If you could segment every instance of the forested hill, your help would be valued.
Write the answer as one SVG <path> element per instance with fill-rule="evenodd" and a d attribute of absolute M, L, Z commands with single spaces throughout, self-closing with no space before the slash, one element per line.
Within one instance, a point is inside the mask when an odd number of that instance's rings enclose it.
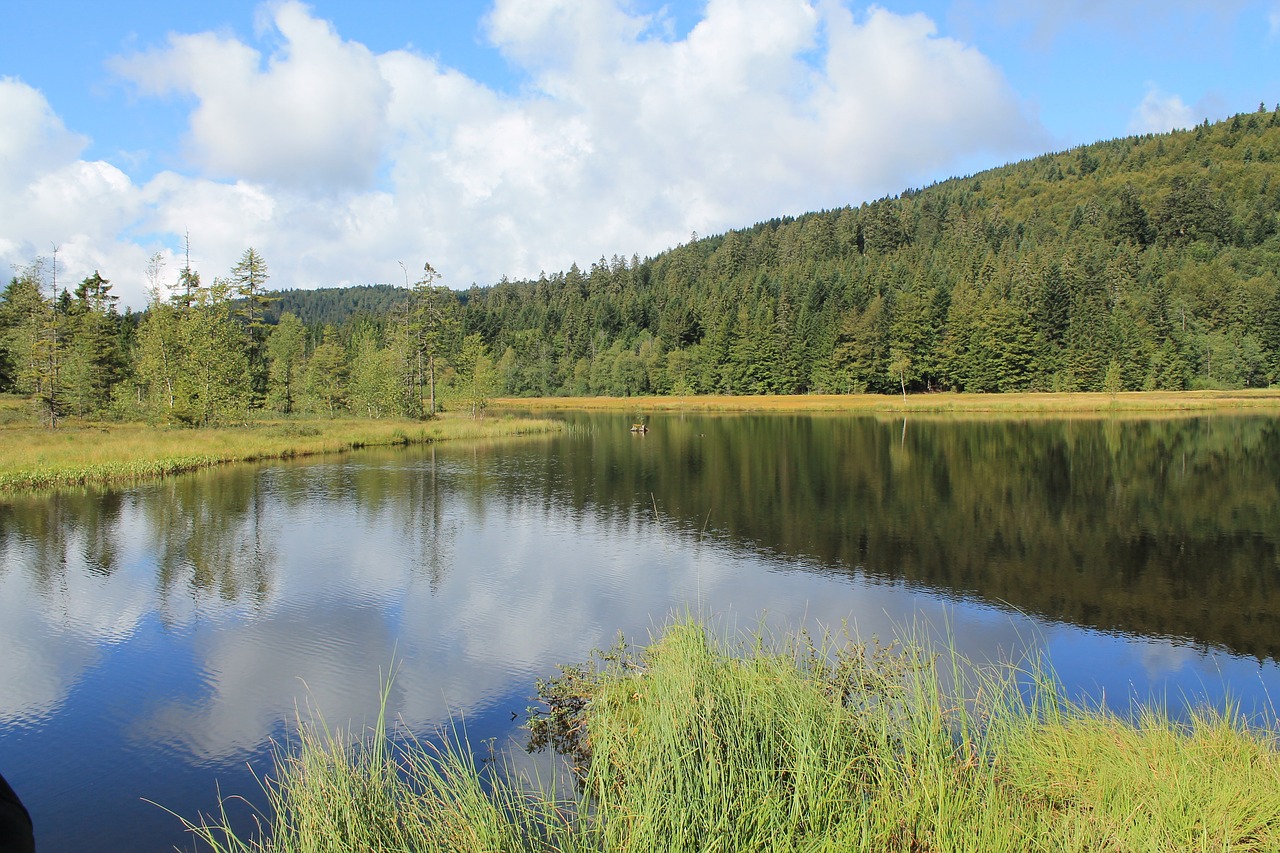
<path fill-rule="evenodd" d="M 363 315 L 374 317 L 385 317 L 408 302 L 409 294 L 406 289 L 387 284 L 374 284 L 312 290 L 296 290 L 276 291 L 267 295 L 272 300 L 266 309 L 266 321 L 274 326 L 283 312 L 293 313 L 306 326 L 316 327 L 345 325 Z"/>
<path fill-rule="evenodd" d="M 509 281 L 460 293 L 463 333 L 480 333 L 496 365 L 496 391 L 509 394 L 782 393 L 951 389 L 972 391 L 1165 389 L 1266 386 L 1280 378 L 1280 114 L 1280 107 L 1168 134 L 1130 137 L 1051 154 L 868 204 L 774 220 L 718 236 L 697 239 L 650 259 L 611 259 L 531 281 Z M 272 312 L 291 311 L 307 324 L 346 327 L 359 315 L 387 316 L 409 296 L 402 288 L 379 286 L 284 293 Z"/>
<path fill-rule="evenodd" d="M 646 261 L 615 259 L 528 282 L 506 282 L 465 292 L 464 328 L 482 334 L 497 360 L 504 392 L 529 394 L 776 393 L 957 389 L 971 391 L 1157 389 L 1259 386 L 1274 382 L 1280 369 L 1280 236 L 1280 107 L 1181 132 L 1125 138 L 1052 154 L 868 204 L 769 222 L 689 243 Z"/>

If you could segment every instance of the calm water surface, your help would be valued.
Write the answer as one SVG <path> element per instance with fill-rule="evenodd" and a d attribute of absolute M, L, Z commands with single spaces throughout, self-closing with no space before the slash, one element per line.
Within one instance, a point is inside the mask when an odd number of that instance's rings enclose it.
<path fill-rule="evenodd" d="M 32 808 L 41 851 L 149 851 L 191 847 L 177 818 L 215 810 L 218 790 L 262 800 L 254 775 L 270 768 L 271 740 L 285 738 L 298 708 L 316 707 L 331 724 L 373 721 L 382 673 L 398 664 L 390 710 L 420 735 L 460 718 L 474 742 L 513 743 L 535 679 L 625 635 L 642 640 L 674 612 L 701 611 L 729 628 L 848 625 L 861 636 L 889 636 L 912 624 L 951 634 L 962 652 L 983 660 L 1046 653 L 1072 692 L 1124 710 L 1135 698 L 1222 703 L 1229 694 L 1251 712 L 1273 715 L 1280 691 L 1280 430 L 1275 419 L 1224 417 L 1172 420 L 903 420 L 816 416 L 654 416 L 644 437 L 627 432 L 631 416 L 567 415 L 573 427 L 562 436 L 499 444 L 368 452 L 316 462 L 222 469 L 123 491 L 11 500 L 0 506 L 0 768 Z"/>

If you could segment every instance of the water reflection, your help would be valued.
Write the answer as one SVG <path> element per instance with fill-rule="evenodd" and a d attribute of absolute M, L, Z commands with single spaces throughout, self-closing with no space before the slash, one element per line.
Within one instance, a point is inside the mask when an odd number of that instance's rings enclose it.
<path fill-rule="evenodd" d="M 923 418 L 910 424 L 871 418 L 773 417 L 661 419 L 641 444 L 597 440 L 590 468 L 576 465 L 560 499 L 577 508 L 589 499 L 610 507 L 642 508 L 651 497 L 690 534 L 706 526 L 722 540 L 818 563 L 827 570 L 917 583 L 1100 629 L 1185 638 L 1268 659 L 1280 654 L 1280 437 L 1274 418 L 1210 418 L 1175 420 L 959 421 Z M 549 454 L 547 481 L 560 460 Z"/>
<path fill-rule="evenodd" d="M 576 428 L 563 437 L 494 446 L 367 452 L 336 460 L 213 471 L 117 493 L 61 494 L 0 504 L 0 715 L 4 768 L 47 830 L 40 849 L 167 849 L 183 839 L 175 821 L 141 796 L 188 814 L 214 807 L 215 790 L 254 791 L 247 767 L 263 771 L 269 742 L 308 703 L 334 723 L 372 718 L 381 674 L 399 661 L 390 709 L 419 732 L 463 714 L 477 738 L 508 734 L 535 678 L 612 641 L 618 630 L 641 639 L 676 609 L 718 614 L 726 625 L 852 625 L 861 635 L 891 635 L 913 621 L 953 635 L 963 651 L 979 657 L 1013 657 L 1044 649 L 1072 687 L 1120 702 L 1155 690 L 1217 698 L 1280 691 L 1275 659 L 1280 650 L 1276 426 L 1270 419 L 1230 418 L 1172 421 L 888 421 L 827 417 L 651 417 L 647 436 L 630 435 L 627 417 L 575 416 Z M 90 840 L 78 829 L 90 813 L 103 815 Z"/>

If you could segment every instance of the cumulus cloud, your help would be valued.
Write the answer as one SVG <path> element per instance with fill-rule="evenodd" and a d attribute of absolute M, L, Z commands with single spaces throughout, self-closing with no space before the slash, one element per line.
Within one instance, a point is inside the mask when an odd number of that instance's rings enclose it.
<path fill-rule="evenodd" d="M 0 136 L 0 188 L 6 203 L 0 206 L 0 275 L 6 280 L 16 269 L 40 255 L 49 255 L 57 246 L 59 267 L 80 278 L 101 267 L 109 276 L 114 262 L 135 252 L 121 235 L 140 213 L 141 197 L 128 177 L 110 162 L 79 160 L 90 140 L 67 129 L 41 92 L 14 78 L 0 78 L 0 125 L 7 129 Z"/>
<path fill-rule="evenodd" d="M 976 50 L 938 35 L 930 19 L 873 9 L 860 20 L 838 3 L 712 0 L 701 21 L 681 40 L 663 39 L 661 21 L 627 14 L 614 4 L 501 1 L 487 18 L 487 34 L 505 58 L 528 71 L 526 94 L 510 99 L 452 80 L 429 62 L 403 55 L 383 58 L 384 73 L 393 81 L 392 123 L 404 133 L 394 157 L 396 198 L 407 221 L 460 223 L 456 229 L 425 230 L 421 237 L 466 276 L 480 272 L 473 234 L 492 235 L 480 251 L 501 260 L 501 271 L 525 276 L 606 255 L 656 251 L 685 239 L 691 231 L 710 233 L 776 215 L 852 203 L 902 188 L 974 152 L 1009 152 L 1035 146 L 1039 130 L 997 68 Z"/>
<path fill-rule="evenodd" d="M 85 137 L 68 131 L 42 93 L 19 80 L 9 77 L 0 77 L 0 123 L 6 130 L 0 137 L 0 184 L 7 192 L 21 188 L 23 176 L 43 174 L 77 158 L 89 142 Z"/>
<path fill-rule="evenodd" d="M 1154 86 L 1150 86 L 1142 101 L 1133 111 L 1129 125 L 1131 131 L 1135 133 L 1161 133 L 1176 129 L 1186 129 L 1195 125 L 1197 120 L 1191 108 L 1183 102 L 1179 96 L 1165 93 Z"/>
<path fill-rule="evenodd" d="M 995 164 L 1042 147 L 1045 133 L 995 65 L 975 48 L 939 34 L 932 19 L 873 8 L 857 14 L 837 0 L 711 0 L 687 36 L 676 37 L 663 17 L 634 14 L 622 0 L 497 0 L 482 23 L 484 35 L 519 77 L 513 91 L 497 91 L 431 58 L 404 49 L 376 55 L 342 36 L 299 2 L 264 6 L 267 24 L 256 46 L 226 33 L 176 34 L 159 48 L 115 60 L 112 67 L 144 96 L 191 98 L 185 165 L 134 188 L 118 173 L 118 202 L 101 206 L 116 217 L 119 291 L 140 305 L 144 257 L 156 248 L 126 235 L 157 235 L 173 250 L 187 231 L 204 277 L 223 273 L 249 244 L 264 254 L 278 286 L 299 287 L 400 280 L 399 260 L 415 267 L 428 258 L 454 287 L 558 270 L 611 255 L 652 254 L 686 239 L 691 232 L 714 233 L 774 216 L 859 202 L 945 175 L 950 168 L 986 156 Z M 78 230 L 109 243 L 109 226 Z"/>
<path fill-rule="evenodd" d="M 212 174 L 297 187 L 324 187 L 369 184 L 380 163 L 385 129 L 386 82 L 380 76 L 374 56 L 365 46 L 341 40 L 329 23 L 314 18 L 305 6 L 291 0 L 275 7 L 271 20 L 284 44 L 264 62 L 259 52 L 238 40 L 209 33 L 171 36 L 167 48 L 115 60 L 114 69 L 145 93 L 161 95 L 174 92 L 195 97 L 198 104 L 191 115 L 188 141 L 193 159 Z"/>

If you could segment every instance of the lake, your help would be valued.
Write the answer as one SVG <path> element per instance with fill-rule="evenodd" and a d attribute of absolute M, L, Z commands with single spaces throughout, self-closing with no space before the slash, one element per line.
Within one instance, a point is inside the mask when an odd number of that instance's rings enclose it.
<path fill-rule="evenodd" d="M 389 710 L 417 735 L 464 724 L 473 744 L 520 750 L 519 726 L 537 679 L 625 636 L 641 642 L 676 614 L 701 613 L 720 630 L 847 628 L 864 640 L 913 630 L 949 637 L 961 652 L 981 661 L 1046 655 L 1072 695 L 1124 711 L 1137 701 L 1237 703 L 1248 713 L 1273 716 L 1280 683 L 1280 421 L 1270 417 L 1046 419 L 653 414 L 648 434 L 632 435 L 627 415 L 567 413 L 564 434 L 499 443 L 368 451 L 307 461 L 223 468 L 122 490 L 5 499 L 0 513 L 0 768 L 32 809 L 40 851 L 168 850 L 191 845 L 177 817 L 216 811 L 219 791 L 263 801 L 255 775 L 269 771 L 273 739 L 284 741 L 299 710 L 318 709 L 330 725 L 373 722 L 385 673 L 395 667 Z M 233 813 L 248 821 L 249 807 L 233 802 Z"/>

